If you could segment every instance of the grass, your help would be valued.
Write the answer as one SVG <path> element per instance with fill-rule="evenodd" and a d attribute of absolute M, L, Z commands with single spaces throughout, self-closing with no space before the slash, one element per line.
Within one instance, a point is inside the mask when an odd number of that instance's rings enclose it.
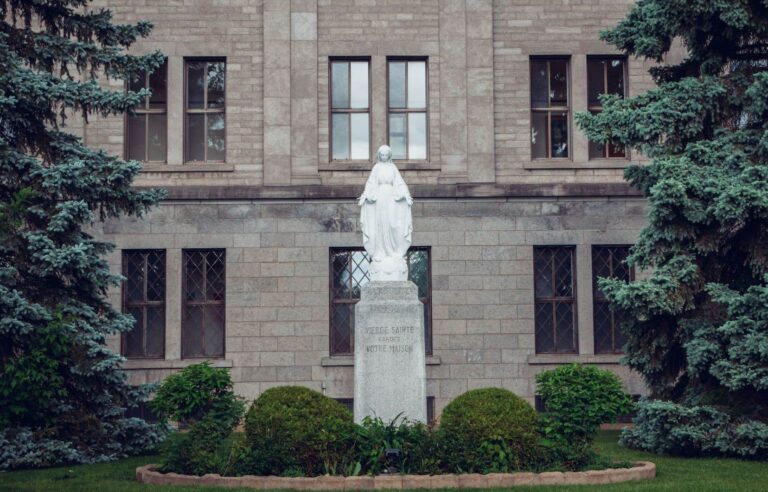
<path fill-rule="evenodd" d="M 575 490 L 628 491 L 673 491 L 677 492 L 736 491 L 768 490 L 768 463 L 743 461 L 731 459 L 689 459 L 660 456 L 625 449 L 616 444 L 618 431 L 605 431 L 600 433 L 596 446 L 602 454 L 620 460 L 650 460 L 657 464 L 657 478 L 648 481 L 600 486 L 542 487 L 519 487 L 516 491 L 551 491 Z M 135 467 L 157 461 L 157 456 L 144 456 L 104 464 L 76 466 L 41 470 L 0 473 L 0 491 L 44 491 L 69 492 L 108 491 L 112 492 L 135 491 L 147 492 L 151 491 L 194 492 L 233 490 L 211 487 L 186 487 L 145 485 L 137 483 L 134 479 Z"/>

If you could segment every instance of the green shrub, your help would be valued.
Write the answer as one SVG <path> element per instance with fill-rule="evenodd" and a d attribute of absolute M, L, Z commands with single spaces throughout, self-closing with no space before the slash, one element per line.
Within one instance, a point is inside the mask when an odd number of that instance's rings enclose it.
<path fill-rule="evenodd" d="M 261 467 L 268 473 L 279 475 L 300 470 L 309 477 L 322 473 L 342 473 L 343 466 L 351 460 L 354 426 L 351 413 L 342 405 L 336 401 L 308 388 L 292 386 L 270 388 L 260 395 L 254 402 L 247 413 L 245 421 L 246 434 L 253 452 L 259 456 Z"/>
<path fill-rule="evenodd" d="M 594 458 L 592 444 L 600 424 L 614 422 L 618 416 L 629 412 L 632 407 L 631 397 L 624 391 L 620 379 L 612 372 L 578 364 L 571 364 L 540 373 L 536 376 L 537 390 L 544 400 L 546 411 L 540 418 L 540 430 L 556 460 L 563 463 L 568 469 L 580 469 L 586 467 Z"/>
<path fill-rule="evenodd" d="M 386 470 L 395 470 L 401 473 L 427 474 L 439 472 L 439 461 L 436 457 L 436 451 L 432 434 L 425 424 L 414 422 L 410 422 L 403 418 L 396 418 L 387 424 L 380 418 L 365 417 L 360 425 L 356 426 L 355 441 L 355 459 L 345 471 L 345 475 L 356 475 L 355 470 L 364 474 L 377 475 Z M 399 449 L 399 456 L 387 456 L 387 449 Z"/>
<path fill-rule="evenodd" d="M 157 414 L 164 419 L 171 419 L 189 426 L 188 432 L 177 436 L 167 442 L 163 450 L 163 457 L 159 467 L 161 471 L 200 475 L 219 471 L 226 463 L 229 453 L 227 443 L 228 438 L 241 419 L 244 409 L 243 400 L 234 394 L 232 382 L 228 370 L 211 367 L 208 362 L 188 366 L 178 373 L 171 375 L 162 382 L 151 405 Z"/>
<path fill-rule="evenodd" d="M 536 466 L 540 461 L 537 430 L 537 416 L 535 410 L 526 401 L 507 390 L 499 388 L 485 388 L 470 391 L 458 397 L 443 410 L 439 430 L 439 451 L 447 471 L 458 472 L 500 472 L 527 469 Z"/>

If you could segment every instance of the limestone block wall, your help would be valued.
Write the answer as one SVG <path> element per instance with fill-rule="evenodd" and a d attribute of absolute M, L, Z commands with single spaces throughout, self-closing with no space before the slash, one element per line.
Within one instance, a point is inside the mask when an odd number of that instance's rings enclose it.
<path fill-rule="evenodd" d="M 592 336 L 591 246 L 597 244 L 631 244 L 645 221 L 645 204 L 641 199 L 565 198 L 557 199 L 417 200 L 414 206 L 414 245 L 431 247 L 432 274 L 433 356 L 427 359 L 428 395 L 435 397 L 438 411 L 454 397 L 471 388 L 500 385 L 533 402 L 535 372 L 571 361 L 599 363 L 621 375 L 631 393 L 643 393 L 642 381 L 617 364 L 618 356 L 594 355 Z M 128 360 L 132 382 L 156 381 L 173 371 L 197 360 L 181 360 L 181 257 L 183 248 L 226 248 L 226 355 L 214 363 L 231 368 L 238 392 L 250 399 L 274 385 L 297 384 L 309 386 L 333 397 L 351 398 L 353 394 L 353 363 L 350 357 L 329 357 L 329 248 L 361 246 L 357 207 L 353 200 L 267 201 L 254 202 L 165 202 L 143 220 L 123 220 L 100 225 L 98 233 L 119 246 L 109 259 L 116 273 L 120 271 L 120 249 L 165 248 L 167 257 L 166 347 L 164 360 Z M 534 344 L 533 247 L 539 245 L 575 245 L 579 355 L 535 355 Z M 118 288 L 109 294 L 117 306 L 121 302 Z M 111 340 L 112 347 L 119 350 L 119 340 Z"/>

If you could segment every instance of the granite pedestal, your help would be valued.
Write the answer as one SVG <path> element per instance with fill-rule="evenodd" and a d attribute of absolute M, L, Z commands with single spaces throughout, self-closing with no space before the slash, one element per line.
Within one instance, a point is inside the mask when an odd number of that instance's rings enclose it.
<path fill-rule="evenodd" d="M 365 416 L 380 417 L 387 423 L 399 415 L 413 421 L 426 422 L 426 380 L 423 305 L 419 300 L 417 286 L 409 281 L 371 281 L 361 289 L 361 299 L 355 307 L 355 335 L 354 418 L 359 424 Z"/>

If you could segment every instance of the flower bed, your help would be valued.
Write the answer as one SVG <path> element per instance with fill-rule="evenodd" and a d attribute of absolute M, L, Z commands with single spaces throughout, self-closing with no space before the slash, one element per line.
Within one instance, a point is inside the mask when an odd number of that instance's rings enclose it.
<path fill-rule="evenodd" d="M 142 483 L 162 485 L 211 485 L 231 488 L 238 487 L 262 489 L 326 490 L 416 489 L 463 488 L 489 488 L 540 485 L 574 485 L 578 484 L 595 485 L 641 480 L 654 478 L 656 474 L 656 466 L 653 462 L 639 461 L 630 468 L 619 468 L 578 472 L 508 473 L 472 474 L 349 476 L 290 477 L 264 476 L 223 477 L 218 474 L 210 474 L 199 476 L 171 473 L 163 474 L 156 470 L 156 465 L 148 465 L 136 468 L 136 479 Z"/>

